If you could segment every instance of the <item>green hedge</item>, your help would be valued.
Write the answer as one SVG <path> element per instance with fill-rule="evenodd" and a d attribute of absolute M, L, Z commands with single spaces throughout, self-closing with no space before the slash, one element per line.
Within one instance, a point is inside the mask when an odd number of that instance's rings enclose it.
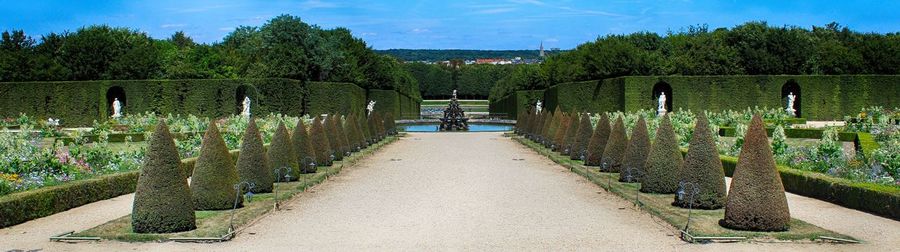
<path fill-rule="evenodd" d="M 118 89 L 124 91 L 123 109 L 124 113 L 138 113 L 148 111 L 164 114 L 189 114 L 208 117 L 220 117 L 239 113 L 242 98 L 238 97 L 241 93 L 252 98 L 252 114 L 264 114 L 275 112 L 295 116 L 302 115 L 305 110 L 304 102 L 308 92 L 303 82 L 289 79 L 270 78 L 268 79 L 215 79 L 193 80 L 119 80 L 60 82 L 22 82 L 0 83 L 0 117 L 14 117 L 21 113 L 25 113 L 37 119 L 43 119 L 49 117 L 60 118 L 62 123 L 67 126 L 89 126 L 95 120 L 101 121 L 111 114 L 107 96 L 108 92 Z"/>
<path fill-rule="evenodd" d="M 880 145 L 874 140 L 873 136 L 869 133 L 863 132 L 859 132 L 856 139 L 855 144 L 858 150 L 862 151 L 864 157 L 868 158 L 872 157 L 872 153 L 876 150 L 880 148 Z"/>
<path fill-rule="evenodd" d="M 517 94 L 511 94 L 507 96 L 499 99 L 492 100 L 489 104 L 488 111 L 491 116 L 503 116 L 507 119 L 513 119 L 517 113 L 518 109 L 516 105 L 517 101 Z"/>
<path fill-rule="evenodd" d="M 400 115 L 401 111 L 400 94 L 393 90 L 368 90 L 367 94 L 368 98 L 365 105 L 368 105 L 368 101 L 376 101 L 374 108 L 375 112 L 380 113 L 390 112 L 396 115 Z"/>
<path fill-rule="evenodd" d="M 413 97 L 402 94 L 399 95 L 400 107 L 400 113 L 394 113 L 395 119 L 418 119 L 420 112 L 421 100 Z"/>
<path fill-rule="evenodd" d="M 872 213 L 896 220 L 900 220 L 900 189 L 894 187 L 868 183 L 859 183 L 840 178 L 831 177 L 827 175 L 819 173 L 794 169 L 781 165 L 776 166 L 780 173 L 785 190 L 792 193 L 834 203 L 846 207 Z M 739 158 L 727 156 L 720 156 L 726 175 L 730 177 L 733 173 Z"/>
<path fill-rule="evenodd" d="M 625 84 L 625 99 L 624 108 L 627 112 L 642 109 L 655 109 L 657 104 L 652 92 L 655 85 L 659 83 L 668 84 L 672 89 L 672 94 L 667 94 L 674 108 L 690 109 L 694 111 L 705 110 L 715 111 L 728 110 L 742 110 L 753 106 L 776 108 L 784 107 L 785 100 L 781 97 L 782 87 L 788 83 L 796 83 L 800 88 L 800 116 L 813 120 L 840 120 L 846 115 L 853 115 L 859 112 L 861 108 L 872 106 L 895 106 L 900 103 L 900 76 L 892 75 L 837 75 L 833 76 L 762 75 L 758 76 L 645 76 L 619 77 Z"/>
<path fill-rule="evenodd" d="M 309 93 L 308 112 L 310 115 L 331 114 L 338 113 L 344 115 L 352 113 L 357 114 L 361 114 L 365 111 L 366 95 L 365 90 L 351 83 L 312 82 L 308 84 Z"/>
<path fill-rule="evenodd" d="M 818 139 L 821 139 L 824 132 L 824 129 L 799 129 L 789 128 L 785 130 L 785 135 L 789 138 Z M 857 137 L 857 132 L 839 132 L 838 137 L 840 141 L 848 142 L 852 142 L 856 141 Z M 719 134 L 722 136 L 730 137 L 734 137 L 736 133 L 735 127 L 728 127 L 724 126 L 720 127 Z M 772 133 L 774 132 L 774 128 L 766 128 L 767 133 L 769 137 L 772 137 Z"/>

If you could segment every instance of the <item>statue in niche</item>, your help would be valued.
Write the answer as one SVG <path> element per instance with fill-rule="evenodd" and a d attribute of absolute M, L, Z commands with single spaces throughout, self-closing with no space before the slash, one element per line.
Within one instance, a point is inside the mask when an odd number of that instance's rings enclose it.
<path fill-rule="evenodd" d="M 661 92 L 661 93 L 658 99 L 658 106 L 657 113 L 658 111 L 658 116 L 662 116 L 665 115 L 667 111 L 666 106 L 666 100 L 667 100 L 666 96 L 664 92 Z"/>
<path fill-rule="evenodd" d="M 245 117 L 250 117 L 251 114 L 250 109 L 251 104 L 251 100 L 250 98 L 245 96 L 245 97 L 242 103 L 242 111 L 241 115 Z"/>
<path fill-rule="evenodd" d="M 785 110 L 786 112 L 792 116 L 796 116 L 796 110 L 794 109 L 794 105 L 796 97 L 792 92 L 789 92 L 788 96 L 787 94 L 787 107 Z"/>
<path fill-rule="evenodd" d="M 539 114 L 542 110 L 542 101 L 540 100 L 538 100 L 535 105 L 535 110 L 536 114 Z"/>
<path fill-rule="evenodd" d="M 121 104 L 118 98 L 114 98 L 114 100 L 112 103 L 113 114 L 112 116 L 113 118 L 117 118 L 122 117 L 121 110 Z"/>
<path fill-rule="evenodd" d="M 367 112 L 368 110 L 368 115 L 372 115 L 370 114 L 374 111 L 374 107 L 377 101 L 371 100 L 368 104 L 366 108 Z"/>

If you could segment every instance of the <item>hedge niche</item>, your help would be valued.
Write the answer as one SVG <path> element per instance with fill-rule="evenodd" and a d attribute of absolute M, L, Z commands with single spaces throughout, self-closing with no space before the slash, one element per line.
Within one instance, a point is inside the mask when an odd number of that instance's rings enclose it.
<path fill-rule="evenodd" d="M 242 138 L 241 150 L 236 164 L 238 173 L 240 180 L 250 182 L 256 185 L 249 190 L 254 193 L 267 193 L 272 192 L 274 180 L 273 169 L 270 165 L 262 139 L 256 123 L 254 119 L 250 119 L 249 124 Z M 281 176 L 284 177 L 283 173 Z"/>
<path fill-rule="evenodd" d="M 273 136 L 269 147 L 267 151 L 267 156 L 269 157 L 270 167 L 291 167 L 291 171 L 289 181 L 295 181 L 299 179 L 301 166 L 305 168 L 308 164 L 299 164 L 297 158 L 296 152 L 294 150 L 293 142 L 289 133 L 283 122 L 278 124 L 278 126 Z"/>
<path fill-rule="evenodd" d="M 696 118 L 697 122 L 693 132 L 688 151 L 685 157 L 684 167 L 679 177 L 681 182 L 688 183 L 699 188 L 699 193 L 693 199 L 692 205 L 690 193 L 694 189 L 685 184 L 685 188 L 678 188 L 685 190 L 685 194 L 681 195 L 676 195 L 674 205 L 686 208 L 690 207 L 704 209 L 719 209 L 724 205 L 726 194 L 725 176 L 721 160 L 720 160 L 712 134 L 708 125 L 709 123 L 705 113 L 700 112 Z"/>
<path fill-rule="evenodd" d="M 645 167 L 646 162 L 651 145 L 646 123 L 642 115 L 632 131 L 632 136 L 628 144 L 625 154 L 619 180 L 621 182 L 627 182 L 631 183 L 636 182 L 641 182 L 646 170 Z"/>
<path fill-rule="evenodd" d="M 649 153 L 645 166 L 645 172 L 641 182 L 641 192 L 666 194 L 675 193 L 678 189 L 679 176 L 683 167 L 683 158 L 674 129 L 668 115 L 665 115 L 661 120 L 656 136 Z"/>
<path fill-rule="evenodd" d="M 627 148 L 628 141 L 624 124 L 623 119 L 620 115 L 617 119 L 610 133 L 609 139 L 605 147 L 601 161 L 601 171 L 606 172 L 620 172 L 623 160 L 625 156 L 625 152 Z"/>
<path fill-rule="evenodd" d="M 179 155 L 167 126 L 164 122 L 160 121 L 151 137 L 148 150 L 145 156 L 135 190 L 132 213 L 132 230 L 137 233 L 168 233 L 192 230 L 196 228 L 195 216 L 189 187 L 180 167 Z"/>
<path fill-rule="evenodd" d="M 231 209 L 234 203 L 236 192 L 233 186 L 239 182 L 239 178 L 237 170 L 229 152 L 214 120 L 211 120 L 203 139 L 200 154 L 195 164 L 190 185 L 194 206 L 196 210 L 218 210 Z M 238 197 L 238 206 L 242 206 L 242 198 Z"/>
<path fill-rule="evenodd" d="M 292 135 L 291 142 L 293 143 L 294 159 L 298 162 L 303 162 L 309 157 L 316 161 L 316 163 L 322 164 L 318 158 L 319 153 L 316 151 L 321 147 L 317 145 L 313 144 L 312 137 L 308 131 L 303 119 L 300 119 L 297 124 Z M 314 167 L 309 166 L 306 164 L 302 164 L 299 171 L 301 173 L 315 173 L 316 171 Z M 331 154 L 327 154 L 326 157 Z"/>
<path fill-rule="evenodd" d="M 732 177 L 733 178 L 725 206 L 725 218 L 719 222 L 722 226 L 733 229 L 757 231 L 786 231 L 791 220 L 789 209 L 780 175 L 777 169 L 772 151 L 767 138 L 763 121 L 757 113 L 752 119 Z"/>
<path fill-rule="evenodd" d="M 325 119 L 316 116 L 313 120 L 311 130 L 308 138 L 311 139 L 314 146 L 313 149 L 315 152 L 314 158 L 319 166 L 330 166 L 333 160 L 332 157 L 333 151 L 331 148 L 331 144 L 327 133 L 323 124 Z"/>
<path fill-rule="evenodd" d="M 602 113 L 601 117 L 597 124 L 593 132 L 587 148 L 587 160 L 585 161 L 585 165 L 592 166 L 600 166 L 602 161 L 603 154 L 610 134 L 610 125 L 608 117 L 606 113 Z"/>

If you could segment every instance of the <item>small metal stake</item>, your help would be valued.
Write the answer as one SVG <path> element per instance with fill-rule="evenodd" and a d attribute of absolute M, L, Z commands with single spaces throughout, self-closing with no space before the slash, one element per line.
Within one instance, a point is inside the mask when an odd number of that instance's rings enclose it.
<path fill-rule="evenodd" d="M 682 231 L 685 233 L 688 233 L 689 225 L 691 221 L 694 198 L 701 191 L 697 183 L 685 181 L 681 181 L 679 184 L 679 189 L 677 193 L 679 200 L 683 200 L 685 196 L 687 190 L 690 190 L 689 197 L 689 210 L 686 224 Z M 690 187 L 690 189 L 687 188 Z"/>
<path fill-rule="evenodd" d="M 282 176 L 286 182 L 289 181 L 291 177 L 290 174 L 292 172 L 292 168 L 288 166 L 285 166 L 274 169 L 275 175 L 275 183 L 283 182 L 281 180 Z M 279 201 L 278 196 L 277 185 L 273 184 L 274 204 L 274 209 L 277 211 L 279 208 Z"/>
<path fill-rule="evenodd" d="M 629 167 L 625 170 L 626 174 L 625 181 L 626 183 L 630 183 L 637 182 L 636 176 L 640 176 L 641 171 L 638 169 L 633 167 Z M 635 202 L 634 204 L 640 208 L 642 204 L 639 199 L 640 190 L 638 189 L 635 194 Z"/>
<path fill-rule="evenodd" d="M 233 186 L 236 192 L 236 194 L 231 215 L 229 227 L 229 233 L 235 231 L 234 223 L 234 219 L 235 213 L 239 203 L 240 198 L 242 197 L 241 193 L 244 186 L 247 191 L 248 203 L 252 198 L 253 193 L 249 191 L 256 186 L 253 182 L 243 181 L 238 183 Z"/>

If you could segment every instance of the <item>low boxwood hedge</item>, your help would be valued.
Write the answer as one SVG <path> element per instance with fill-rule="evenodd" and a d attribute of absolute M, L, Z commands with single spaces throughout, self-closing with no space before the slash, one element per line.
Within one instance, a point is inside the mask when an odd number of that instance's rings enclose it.
<path fill-rule="evenodd" d="M 821 139 L 824 132 L 824 129 L 799 129 L 789 128 L 785 130 L 785 135 L 789 138 L 819 139 Z M 857 136 L 857 132 L 839 132 L 838 137 L 840 141 L 848 142 L 852 142 L 856 141 Z M 722 126 L 719 130 L 719 136 L 734 137 L 736 132 L 734 127 Z M 768 137 L 771 137 L 774 130 L 774 128 L 768 128 L 766 129 Z"/>
<path fill-rule="evenodd" d="M 858 150 L 862 151 L 864 157 L 871 157 L 871 154 L 876 150 L 880 148 L 880 145 L 874 140 L 873 136 L 869 133 L 863 132 L 859 132 L 856 139 L 855 144 Z"/>

